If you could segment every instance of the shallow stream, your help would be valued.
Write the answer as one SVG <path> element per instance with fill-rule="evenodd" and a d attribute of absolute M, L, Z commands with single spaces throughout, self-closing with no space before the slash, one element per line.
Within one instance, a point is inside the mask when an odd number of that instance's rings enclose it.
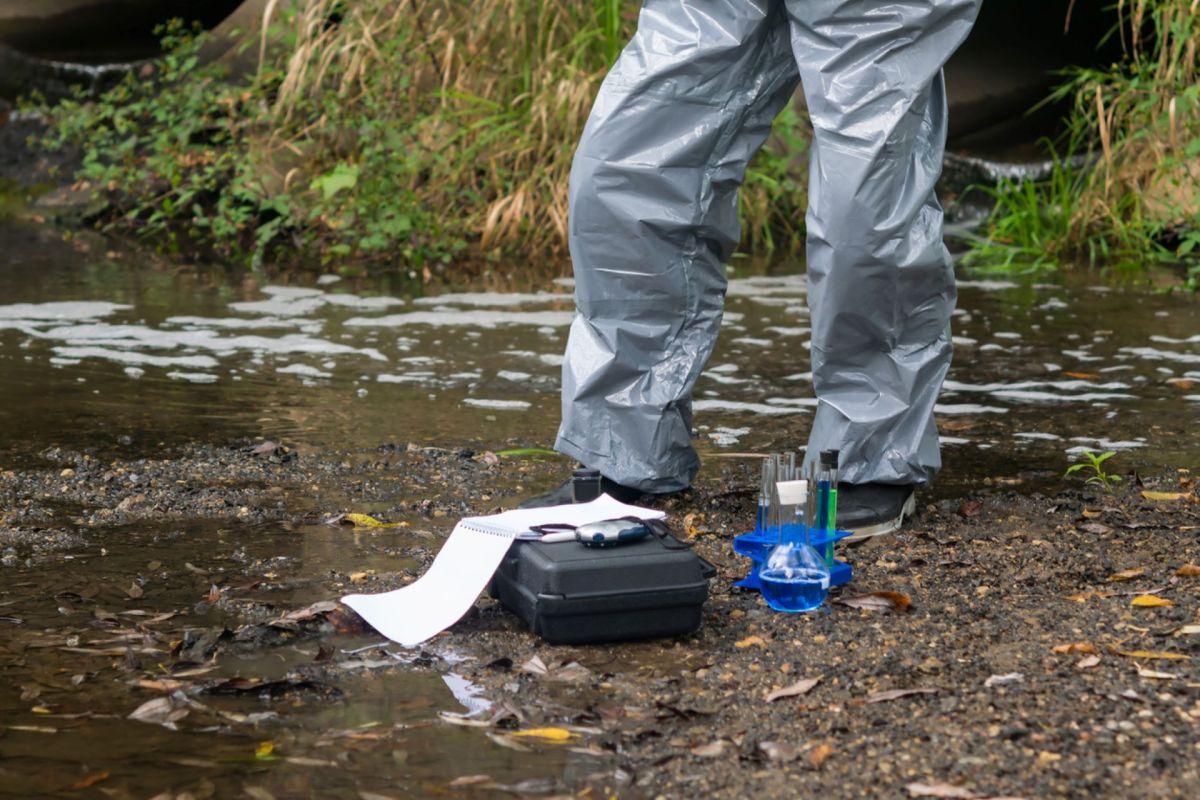
<path fill-rule="evenodd" d="M 52 445 L 109 458 L 168 453 L 177 445 L 267 438 L 298 450 L 352 452 L 395 441 L 486 450 L 510 443 L 548 447 L 557 418 L 558 369 L 572 311 L 569 280 L 549 281 L 520 293 L 469 292 L 404 298 L 383 283 L 312 275 L 292 286 L 163 264 L 85 236 L 67 240 L 47 226 L 0 225 L 0 471 L 52 467 L 43 454 Z M 43 557 L 7 559 L 0 573 L 0 795 L 150 797 L 163 790 L 206 796 L 404 797 L 445 791 L 449 780 L 477 775 L 518 792 L 571 787 L 605 766 L 584 748 L 547 747 L 518 751 L 438 718 L 439 711 L 470 715 L 488 704 L 452 673 L 460 655 L 434 644 L 423 652 L 371 649 L 349 664 L 337 688 L 292 686 L 274 702 L 234 691 L 178 700 L 151 724 L 126 717 L 154 695 L 132 692 L 127 676 L 163 660 L 180 631 L 222 625 L 223 610 L 201 599 L 213 584 L 246 582 L 241 601 L 300 606 L 320 600 L 319 576 L 334 570 L 411 568 L 402 548 L 357 550 L 334 527 L 197 522 L 81 530 L 77 544 Z M 1084 272 L 1030 278 L 962 278 L 955 321 L 956 357 L 939 408 L 946 468 L 935 494 L 960 497 L 983 485 L 1059 486 L 1063 471 L 1081 449 L 1115 450 L 1114 470 L 1159 473 L 1200 465 L 1200 306 L 1192 296 L 1158 291 L 1144 281 Z M 696 390 L 697 444 L 707 461 L 801 445 L 812 413 L 803 275 L 782 264 L 769 274 L 732 276 L 722 339 Z M 247 676 L 273 681 L 322 655 L 312 641 L 200 666 L 206 679 Z M 623 655 L 633 666 L 670 662 L 669 649 L 633 645 Z M 323 644 L 348 653 L 379 642 L 375 635 L 347 633 Z"/>

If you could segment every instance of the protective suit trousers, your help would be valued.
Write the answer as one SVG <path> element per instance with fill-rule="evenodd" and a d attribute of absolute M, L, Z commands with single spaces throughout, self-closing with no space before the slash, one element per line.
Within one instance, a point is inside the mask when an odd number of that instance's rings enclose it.
<path fill-rule="evenodd" d="M 922 485 L 941 467 L 933 407 L 952 356 L 949 324 L 956 297 L 951 262 L 942 240 L 942 210 L 935 196 L 947 128 L 942 65 L 967 36 L 982 0 L 645 0 L 635 36 L 603 83 L 576 154 L 570 179 L 570 249 L 575 273 L 577 314 L 570 331 L 562 377 L 562 421 L 555 447 L 620 483 L 654 493 L 688 487 L 700 464 L 691 441 L 691 389 L 713 350 L 722 319 L 726 281 L 724 265 L 740 239 L 737 193 L 748 163 L 766 140 L 770 127 L 801 81 L 814 130 L 811 158 L 807 258 L 813 384 L 818 404 L 808 442 L 809 459 L 822 449 L 840 448 L 843 481 Z"/>

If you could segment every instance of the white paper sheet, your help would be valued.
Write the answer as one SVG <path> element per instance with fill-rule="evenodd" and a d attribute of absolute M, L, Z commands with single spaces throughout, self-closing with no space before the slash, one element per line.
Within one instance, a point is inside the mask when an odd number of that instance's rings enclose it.
<path fill-rule="evenodd" d="M 554 523 L 578 525 L 625 516 L 636 516 L 643 519 L 660 519 L 664 512 L 623 504 L 604 494 L 590 503 L 514 510 L 491 516 L 467 518 L 457 524 L 426 574 L 410 585 L 390 592 L 372 595 L 354 594 L 343 597 L 342 602 L 353 609 L 381 634 L 405 646 L 415 646 L 446 629 L 465 614 L 488 583 L 514 540 L 532 526 Z"/>

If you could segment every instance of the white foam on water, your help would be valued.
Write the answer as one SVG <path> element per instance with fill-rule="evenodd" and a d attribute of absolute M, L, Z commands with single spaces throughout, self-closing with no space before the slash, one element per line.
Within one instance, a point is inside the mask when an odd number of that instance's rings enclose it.
<path fill-rule="evenodd" d="M 521 305 L 561 303 L 574 303 L 573 294 L 544 292 L 530 293 L 512 293 L 478 292 L 476 293 L 453 293 L 417 298 L 413 301 L 414 305 L 458 305 L 485 308 L 493 307 L 502 308 Z"/>
<path fill-rule="evenodd" d="M 781 336 L 790 337 L 802 336 L 806 334 L 810 333 L 811 329 L 807 327 L 794 327 L 773 326 L 765 328 L 767 331 Z"/>
<path fill-rule="evenodd" d="M 1166 344 L 1177 344 L 1200 343 L 1200 333 L 1184 339 L 1175 338 L 1159 335 L 1153 335 L 1149 337 L 1150 341 Z"/>
<path fill-rule="evenodd" d="M 750 382 L 749 379 L 709 372 L 705 372 L 703 377 L 709 381 L 724 385 L 738 385 Z"/>
<path fill-rule="evenodd" d="M 1088 389 L 1118 390 L 1131 388 L 1129 384 L 1115 381 L 1100 383 L 1079 379 L 1057 380 L 1028 380 L 1005 383 L 999 382 L 976 384 L 947 379 L 943 384 L 943 391 L 984 392 L 990 392 L 1047 388 L 1069 391 Z"/>
<path fill-rule="evenodd" d="M 795 297 L 777 296 L 771 296 L 749 296 L 744 299 L 759 305 L 770 307 L 775 307 L 788 308 L 795 304 Z"/>
<path fill-rule="evenodd" d="M 276 372 L 284 374 L 289 374 L 313 378 L 328 378 L 332 377 L 332 373 L 320 370 L 312 366 L 298 363 L 294 363 L 283 367 L 277 368 Z"/>
<path fill-rule="evenodd" d="M 446 376 L 451 379 L 466 380 L 475 380 L 482 377 L 482 372 L 476 371 L 474 372 L 458 372 Z"/>
<path fill-rule="evenodd" d="M 1018 288 L 1018 284 L 1009 281 L 989 280 L 958 280 L 955 285 L 959 288 L 976 289 L 984 291 L 997 291 Z"/>
<path fill-rule="evenodd" d="M 508 400 L 473 398 L 464 398 L 463 404 L 475 407 L 497 410 L 525 410 L 531 408 L 531 403 L 520 400 Z"/>
<path fill-rule="evenodd" d="M 786 275 L 784 276 L 763 276 L 730 280 L 726 292 L 727 297 L 742 297 L 761 298 L 767 296 L 783 294 L 804 295 L 807 290 L 805 275 Z"/>
<path fill-rule="evenodd" d="M 168 331 L 133 325 L 113 325 L 105 323 L 88 324 L 56 327 L 37 334 L 39 338 L 61 340 L 73 344 L 85 344 L 130 349 L 184 349 L 205 350 L 222 355 L 244 352 L 261 355 L 315 354 L 325 355 L 359 354 L 378 361 L 387 361 L 386 357 L 375 348 L 356 348 L 298 333 L 272 337 L 246 335 L 222 337 L 214 330 L 196 330 Z"/>
<path fill-rule="evenodd" d="M 1067 303 L 1056 297 L 1052 297 L 1037 307 L 1041 310 L 1061 310 L 1069 307 Z"/>
<path fill-rule="evenodd" d="M 967 403 L 963 404 L 940 404 L 935 404 L 934 412 L 938 414 L 947 415 L 962 415 L 988 413 L 996 413 L 1001 414 L 1008 413 L 1009 409 L 998 407 Z"/>
<path fill-rule="evenodd" d="M 55 346 L 54 351 L 59 357 L 78 360 L 91 358 L 111 361 L 119 364 L 130 365 L 164 367 L 187 367 L 201 369 L 214 368 L 219 364 L 216 359 L 207 355 L 195 355 L 161 356 L 133 351 L 122 350 L 99 346 Z"/>
<path fill-rule="evenodd" d="M 977 344 L 977 340 L 963 336 L 952 336 L 952 343 L 957 346 L 972 346 Z"/>
<path fill-rule="evenodd" d="M 402 363 L 417 365 L 432 365 L 444 363 L 442 358 L 431 356 L 408 356 L 398 360 Z"/>
<path fill-rule="evenodd" d="M 1046 362 L 1041 366 L 1049 372 L 1057 372 L 1062 370 L 1062 366 L 1057 364 Z"/>
<path fill-rule="evenodd" d="M 557 354 L 542 354 L 538 356 L 538 360 L 542 363 L 554 367 L 561 367 L 565 359 L 563 355 Z"/>
<path fill-rule="evenodd" d="M 1023 337 L 1020 333 L 1008 331 L 999 331 L 992 334 L 995 338 L 1010 340 L 1018 340 Z"/>
<path fill-rule="evenodd" d="M 1183 399 L 1190 401 L 1200 402 L 1200 395 L 1185 395 Z"/>
<path fill-rule="evenodd" d="M 729 401 L 714 399 L 693 400 L 693 411 L 704 412 L 729 412 L 736 413 L 740 412 L 771 416 L 808 413 L 805 409 L 756 403 Z"/>
<path fill-rule="evenodd" d="M 989 352 L 994 351 L 1007 352 L 1009 348 L 1007 348 L 1001 345 L 993 343 L 987 343 L 980 346 L 979 349 L 982 352 Z"/>
<path fill-rule="evenodd" d="M 738 323 L 743 321 L 745 317 L 745 314 L 738 312 L 731 312 L 727 311 L 723 313 L 723 321 L 726 323 Z"/>
<path fill-rule="evenodd" d="M 735 444 L 744 436 L 750 432 L 750 428 L 738 428 L 718 427 L 707 433 L 707 435 L 713 442 L 716 446 L 729 446 Z"/>
<path fill-rule="evenodd" d="M 377 317 L 352 317 L 343 324 L 349 327 L 398 327 L 412 325 L 425 325 L 433 327 L 476 327 L 493 328 L 506 325 L 519 325 L 565 327 L 570 325 L 574 317 L 574 312 L 556 311 L 505 312 L 500 311 L 449 309 L 447 310 L 421 311 Z"/>
<path fill-rule="evenodd" d="M 1068 448 L 1065 452 L 1071 456 L 1085 452 L 1106 451 L 1111 450 L 1115 451 L 1135 449 L 1147 446 L 1145 441 L 1132 441 L 1112 440 L 1105 438 L 1079 437 L 1072 437 L 1070 441 L 1089 443 Z"/>
<path fill-rule="evenodd" d="M 1042 432 L 1018 432 L 1013 434 L 1014 437 L 1026 439 L 1053 441 L 1063 439 L 1060 435 Z"/>
<path fill-rule="evenodd" d="M 748 345 L 754 347 L 770 347 L 775 343 L 771 340 L 752 337 L 740 337 L 732 339 L 733 343 Z"/>
<path fill-rule="evenodd" d="M 792 406 L 808 408 L 818 406 L 818 400 L 814 397 L 780 397 L 776 396 L 766 398 L 766 402 L 772 405 L 785 406 Z"/>
<path fill-rule="evenodd" d="M 234 317 L 218 318 L 191 316 L 175 316 L 165 319 L 164 324 L 188 328 L 237 329 L 290 329 L 299 327 L 311 333 L 319 331 L 324 325 L 324 320 L 302 319 L 281 319 L 272 317 L 254 318 L 250 319 Z"/>
<path fill-rule="evenodd" d="M 145 370 L 139 367 L 133 366 L 124 367 L 124 373 L 128 376 L 135 379 L 141 378 L 145 374 Z"/>
<path fill-rule="evenodd" d="M 528 380 L 533 376 L 529 373 L 503 370 L 497 372 L 497 377 L 506 380 L 514 382 L 523 382 Z"/>
<path fill-rule="evenodd" d="M 100 301 L 62 301 L 32 304 L 16 304 L 0 306 L 0 320 L 18 322 L 31 325 L 100 319 L 121 311 L 130 310 L 133 306 Z"/>
<path fill-rule="evenodd" d="M 410 383 L 416 383 L 423 384 L 430 383 L 434 373 L 424 372 L 415 372 L 402 374 L 381 373 L 375 376 L 375 380 L 379 383 L 395 384 Z"/>
<path fill-rule="evenodd" d="M 575 284 L 574 278 L 570 277 L 560 277 L 552 279 L 551 283 L 568 288 L 574 288 Z"/>
<path fill-rule="evenodd" d="M 383 296 L 376 296 L 364 297 L 351 294 L 326 294 L 321 296 L 325 304 L 365 311 L 374 310 L 380 310 L 405 305 L 405 301 L 398 298 Z"/>
<path fill-rule="evenodd" d="M 740 369 L 739 365 L 731 363 L 725 363 L 709 367 L 706 371 L 708 373 L 720 373 L 724 374 L 736 372 Z"/>
<path fill-rule="evenodd" d="M 198 373 L 188 372 L 172 371 L 165 374 L 168 378 L 185 381 L 190 383 L 201 384 L 209 384 L 217 382 L 219 376 L 207 373 Z"/>
<path fill-rule="evenodd" d="M 939 444 L 944 445 L 957 445 L 968 444 L 970 440 L 961 437 L 943 436 L 939 436 Z"/>
<path fill-rule="evenodd" d="M 999 390 L 991 393 L 995 397 L 1030 403 L 1056 403 L 1093 402 L 1117 399 L 1137 399 L 1136 394 L 1091 392 L 1074 395 L 1062 395 L 1049 392 L 1018 390 Z"/>
<path fill-rule="evenodd" d="M 316 281 L 318 286 L 325 286 L 337 283 L 341 281 L 343 277 L 333 274 L 325 274 L 318 277 Z"/>
<path fill-rule="evenodd" d="M 1093 355 L 1082 349 L 1075 350 L 1062 350 L 1061 354 L 1083 362 L 1092 362 L 1103 361 L 1102 357 Z"/>
<path fill-rule="evenodd" d="M 48 362 L 56 366 L 74 366 L 81 363 L 80 359 L 57 357 L 51 357 Z"/>
<path fill-rule="evenodd" d="M 812 372 L 804 372 L 802 373 L 796 373 L 785 376 L 782 380 L 791 381 L 803 381 L 812 382 Z"/>
<path fill-rule="evenodd" d="M 1200 354 L 1181 353 L 1147 347 L 1121 347 L 1120 352 L 1127 353 L 1146 360 L 1168 360 L 1176 363 L 1191 364 L 1200 364 Z"/>

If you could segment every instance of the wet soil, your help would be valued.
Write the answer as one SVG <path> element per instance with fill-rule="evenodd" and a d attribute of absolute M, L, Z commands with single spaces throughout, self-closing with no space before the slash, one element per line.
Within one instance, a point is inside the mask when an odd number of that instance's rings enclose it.
<path fill-rule="evenodd" d="M 1128 480 L 1111 495 L 1062 482 L 1045 494 L 997 489 L 928 503 L 911 526 L 890 540 L 846 551 L 856 578 L 817 613 L 790 616 L 769 611 L 757 595 L 732 588 L 747 564 L 730 550 L 730 539 L 753 519 L 754 460 L 711 458 L 694 490 L 663 502 L 675 529 L 718 567 L 699 632 L 677 639 L 587 647 L 547 646 L 486 596 L 454 628 L 412 651 L 389 645 L 333 601 L 345 591 L 381 591 L 406 584 L 422 573 L 458 516 L 494 512 L 554 483 L 568 464 L 403 443 L 340 452 L 245 440 L 223 445 L 165 447 L 153 457 L 50 448 L 17 469 L 0 469 L 0 629 L 0 777 L 9 796 L 198 797 L 391 797 L 525 794 L 634 797 L 904 796 L 925 790 L 947 796 L 1191 796 L 1200 776 L 1200 580 L 1185 565 L 1200 562 L 1200 505 L 1192 475 L 1180 470 Z M 902 593 L 911 604 L 905 611 L 871 611 L 838 603 L 871 591 Z M 805 679 L 820 679 L 808 693 L 767 701 L 767 693 Z M 366 512 L 396 527 L 348 526 L 341 513 Z M 547 739 L 511 735 L 530 728 L 548 728 Z M 534 444 L 520 439 L 496 443 L 496 449 Z M 1134 606 L 1145 595 L 1171 605 Z"/>

